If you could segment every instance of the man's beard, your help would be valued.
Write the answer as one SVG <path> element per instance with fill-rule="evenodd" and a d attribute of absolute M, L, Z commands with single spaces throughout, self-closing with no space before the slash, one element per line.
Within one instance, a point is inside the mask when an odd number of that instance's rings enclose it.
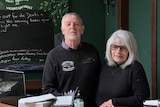
<path fill-rule="evenodd" d="M 80 36 L 68 36 L 67 39 L 72 41 L 77 40 L 81 39 L 80 38 Z"/>

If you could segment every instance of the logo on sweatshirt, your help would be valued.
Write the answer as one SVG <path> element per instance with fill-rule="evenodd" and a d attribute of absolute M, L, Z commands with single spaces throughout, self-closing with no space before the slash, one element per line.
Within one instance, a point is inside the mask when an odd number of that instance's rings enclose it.
<path fill-rule="evenodd" d="M 62 62 L 61 66 L 62 64 L 62 70 L 65 71 L 73 71 L 75 69 L 74 62 L 72 61 L 66 61 Z"/>

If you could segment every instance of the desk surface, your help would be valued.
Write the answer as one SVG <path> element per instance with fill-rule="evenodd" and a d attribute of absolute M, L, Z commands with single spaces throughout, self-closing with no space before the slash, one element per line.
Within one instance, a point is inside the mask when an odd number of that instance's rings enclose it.
<path fill-rule="evenodd" d="M 4 104 L 14 105 L 16 107 L 17 103 L 18 105 L 18 100 L 23 97 L 25 96 L 7 96 L 5 97 L 0 97 L 0 102 Z M 0 107 L 4 107 L 2 106 L 0 106 Z M 12 106 L 11 105 L 11 107 L 12 107 Z"/>
<path fill-rule="evenodd" d="M 9 104 L 0 103 L 0 107 L 15 107 L 17 106 L 7 105 Z"/>

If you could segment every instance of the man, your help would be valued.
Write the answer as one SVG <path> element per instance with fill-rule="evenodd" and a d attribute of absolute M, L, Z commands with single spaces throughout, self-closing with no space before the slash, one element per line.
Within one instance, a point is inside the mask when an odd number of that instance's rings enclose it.
<path fill-rule="evenodd" d="M 49 53 L 46 59 L 43 75 L 43 92 L 46 93 L 51 93 L 56 96 L 63 95 L 63 93 L 68 92 L 71 90 L 75 90 L 77 86 L 78 87 L 80 92 L 81 97 L 84 101 L 85 107 L 95 107 L 95 89 L 98 81 L 99 69 L 101 64 L 100 61 L 99 55 L 97 50 L 93 45 L 83 42 L 81 42 L 81 36 L 83 33 L 85 28 L 83 24 L 82 20 L 78 14 L 74 13 L 67 13 L 67 14 L 63 16 L 61 23 L 61 29 L 62 33 L 64 36 L 64 40 L 63 40 L 61 45 L 59 45 L 49 52 Z"/>

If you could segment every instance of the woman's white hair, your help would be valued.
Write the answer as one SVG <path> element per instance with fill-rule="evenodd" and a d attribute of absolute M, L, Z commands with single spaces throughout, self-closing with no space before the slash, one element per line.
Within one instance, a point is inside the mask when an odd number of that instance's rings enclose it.
<path fill-rule="evenodd" d="M 119 66 L 123 69 L 126 68 L 126 67 L 136 60 L 138 61 L 137 50 L 137 44 L 135 39 L 132 33 L 126 30 L 118 30 L 114 32 L 108 40 L 106 46 L 106 53 L 105 57 L 106 57 L 108 61 L 108 65 L 111 66 L 115 66 L 117 65 L 115 61 L 112 59 L 111 52 L 111 45 L 118 39 L 127 47 L 129 54 L 129 55 L 126 61 L 122 64 Z"/>

